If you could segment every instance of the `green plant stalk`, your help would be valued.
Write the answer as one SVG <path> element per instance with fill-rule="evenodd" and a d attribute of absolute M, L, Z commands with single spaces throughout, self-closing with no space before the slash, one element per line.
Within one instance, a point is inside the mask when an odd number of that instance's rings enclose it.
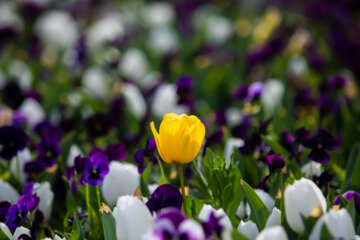
<path fill-rule="evenodd" d="M 180 182 L 181 187 L 181 191 L 183 202 L 183 207 L 185 215 L 188 216 L 187 208 L 186 203 L 186 198 L 184 185 L 184 181 L 183 166 L 184 165 L 180 164 L 178 166 Z"/>
<path fill-rule="evenodd" d="M 97 199 L 99 210 L 101 207 L 101 201 L 100 192 L 99 185 L 97 185 L 96 188 Z"/>
<path fill-rule="evenodd" d="M 284 221 L 285 213 L 283 210 L 284 210 L 284 186 L 283 177 L 283 173 L 279 172 L 279 174 L 278 172 L 280 180 L 281 196 L 281 207 L 280 205 L 281 212 L 281 222 L 283 222 Z"/>
<path fill-rule="evenodd" d="M 89 233 L 91 236 L 91 230 L 93 226 L 92 216 L 90 200 L 90 185 L 88 184 L 86 184 L 86 204 L 88 213 L 89 225 Z"/>

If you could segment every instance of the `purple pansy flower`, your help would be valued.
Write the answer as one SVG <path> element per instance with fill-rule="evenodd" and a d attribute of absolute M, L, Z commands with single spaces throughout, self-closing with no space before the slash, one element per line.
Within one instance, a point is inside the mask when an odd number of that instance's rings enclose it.
<path fill-rule="evenodd" d="M 81 178 L 82 172 L 83 171 L 86 159 L 87 158 L 82 157 L 79 155 L 75 157 L 74 162 L 74 166 L 70 168 L 66 169 L 65 174 L 66 177 L 69 182 L 70 186 L 70 191 L 73 193 L 75 193 L 79 186 L 82 185 L 83 185 L 83 179 Z"/>
<path fill-rule="evenodd" d="M 356 209 L 359 214 L 360 214 L 360 193 L 353 191 L 347 191 L 341 196 L 349 201 L 351 201 L 353 199 L 355 206 Z M 340 203 L 340 196 L 337 196 L 334 201 L 333 204 L 334 205 L 339 205 Z"/>
<path fill-rule="evenodd" d="M 45 168 L 47 168 L 53 166 L 56 162 L 59 155 L 60 157 L 61 151 L 58 140 L 53 138 L 49 136 L 45 136 L 45 138 L 44 136 L 38 145 L 37 144 L 38 151 L 38 155 L 36 159 L 36 161 L 40 164 Z"/>
<path fill-rule="evenodd" d="M 92 139 L 103 136 L 107 135 L 112 126 L 111 122 L 107 115 L 106 115 L 102 113 L 97 113 L 85 119 L 85 127 L 88 133 L 90 138 Z"/>
<path fill-rule="evenodd" d="M 54 125 L 47 120 L 44 120 L 36 125 L 34 128 L 34 132 L 41 137 L 48 137 L 55 140 L 60 141 L 61 137 L 61 133 L 59 128 Z"/>
<path fill-rule="evenodd" d="M 331 90 L 337 90 L 341 89 L 347 84 L 348 80 L 345 76 L 341 75 L 333 75 L 335 76 L 331 76 L 328 82 L 328 88 Z"/>
<path fill-rule="evenodd" d="M 273 173 L 281 170 L 285 165 L 285 159 L 279 154 L 271 154 L 273 155 L 268 155 L 266 158 L 267 164 L 270 172 Z"/>
<path fill-rule="evenodd" d="M 196 221 L 186 218 L 182 215 L 180 210 L 176 209 L 164 209 L 164 211 L 159 214 L 154 221 L 154 225 L 151 232 L 144 237 L 144 239 L 159 240 L 171 239 L 194 240 L 201 240 L 205 239 L 205 235 L 201 226 Z"/>
<path fill-rule="evenodd" d="M 169 207 L 173 207 L 177 208 L 181 210 L 182 198 L 182 197 L 178 189 L 169 184 L 163 184 L 156 188 L 156 190 L 151 194 L 147 203 L 146 204 L 150 211 L 151 212 L 156 212 L 164 208 Z"/>
<path fill-rule="evenodd" d="M 211 212 L 207 221 L 203 222 L 202 223 L 202 227 L 203 227 L 206 238 L 210 237 L 214 233 L 219 237 L 221 237 L 221 234 L 224 228 L 220 221 L 222 217 L 221 216 L 217 217 L 215 214 L 215 212 Z"/>
<path fill-rule="evenodd" d="M 11 126 L 6 126 L 4 127 L 0 127 L 0 144 L 1 148 L 0 153 L 0 157 L 7 160 L 11 160 L 17 153 L 17 152 L 22 150 L 25 148 L 28 138 L 26 134 L 21 129 Z"/>
<path fill-rule="evenodd" d="M 321 163 L 328 163 L 329 159 L 329 155 L 328 155 L 327 151 L 337 149 L 339 145 L 339 143 L 327 130 L 320 128 L 319 127 L 317 134 L 303 141 L 303 145 L 306 147 L 311 149 L 311 151 L 308 157 L 309 161 L 315 161 Z"/>
<path fill-rule="evenodd" d="M 176 84 L 177 88 L 178 100 L 178 104 L 184 104 L 190 107 L 192 107 L 193 103 L 192 90 L 194 86 L 194 81 L 192 77 L 188 76 L 182 76 L 180 77 L 179 77 Z"/>
<path fill-rule="evenodd" d="M 149 162 L 153 162 L 155 159 L 154 151 L 156 150 L 156 145 L 155 140 L 153 137 L 152 139 L 148 139 L 146 145 L 145 149 L 141 149 L 137 151 L 134 157 L 134 161 L 138 164 L 138 172 L 141 174 L 146 168 Z"/>
<path fill-rule="evenodd" d="M 105 152 L 105 153 L 111 161 L 112 160 L 122 160 L 126 159 L 127 155 L 125 145 L 121 143 L 118 143 L 114 144 L 110 144 L 106 147 Z"/>
<path fill-rule="evenodd" d="M 248 101 L 259 100 L 264 91 L 265 87 L 263 83 L 261 82 L 255 82 L 251 84 L 248 89 L 247 92 L 246 100 Z"/>
<path fill-rule="evenodd" d="M 9 228 L 14 229 L 16 228 L 22 223 L 26 220 L 28 210 L 25 204 L 21 205 L 16 204 L 12 205 L 11 205 L 8 211 L 7 218 L 8 219 L 7 224 Z"/>
<path fill-rule="evenodd" d="M 22 191 L 22 196 L 18 199 L 17 203 L 19 206 L 26 205 L 28 211 L 32 211 L 33 210 L 39 205 L 40 199 L 35 192 L 33 195 L 33 182 L 28 182 L 25 186 Z"/>
<path fill-rule="evenodd" d="M 11 203 L 7 201 L 1 201 L 0 204 L 0 222 L 6 222 L 7 218 L 7 214 L 9 209 L 11 205 Z"/>
<path fill-rule="evenodd" d="M 109 161 L 108 157 L 104 154 L 100 153 L 95 153 L 86 158 L 86 159 L 84 163 L 84 166 L 82 174 L 82 178 L 85 183 L 92 185 L 99 185 L 103 182 L 104 178 L 109 172 Z"/>

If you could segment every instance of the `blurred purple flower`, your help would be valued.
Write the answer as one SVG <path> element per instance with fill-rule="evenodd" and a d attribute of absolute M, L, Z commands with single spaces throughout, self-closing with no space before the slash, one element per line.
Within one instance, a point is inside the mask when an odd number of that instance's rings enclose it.
<path fill-rule="evenodd" d="M 154 153 L 156 149 L 156 145 L 155 140 L 153 137 L 152 139 L 148 139 L 146 145 L 145 149 L 141 149 L 136 152 L 134 157 L 134 161 L 138 164 L 138 172 L 141 174 L 146 168 L 149 162 L 153 162 L 155 161 L 155 157 Z"/>
<path fill-rule="evenodd" d="M 164 208 L 171 207 L 177 208 L 177 209 L 181 210 L 182 198 L 181 194 L 177 188 L 169 184 L 163 184 L 156 188 L 156 190 L 150 195 L 149 199 L 146 204 L 149 209 L 151 213 L 156 212 Z"/>
<path fill-rule="evenodd" d="M 208 238 L 210 237 L 215 233 L 217 237 L 221 238 L 221 234 L 224 228 L 220 221 L 222 217 L 222 216 L 217 217 L 215 214 L 215 212 L 211 212 L 209 216 L 207 221 L 203 222 L 202 223 L 202 227 L 203 227 L 206 238 Z"/>
<path fill-rule="evenodd" d="M 7 160 L 11 160 L 17 153 L 17 152 L 22 150 L 25 148 L 28 138 L 24 131 L 20 129 L 13 126 L 7 126 L 3 127 L 0 127 L 0 147 L 1 145 L 0 153 L 0 157 Z"/>
<path fill-rule="evenodd" d="M 347 191 L 341 196 L 350 202 L 353 199 L 355 206 L 356 210 L 360 215 L 360 193 L 353 191 Z M 340 196 L 337 196 L 334 201 L 333 204 L 334 205 L 339 205 L 340 203 Z"/>
<path fill-rule="evenodd" d="M 246 100 L 249 101 L 259 100 L 264 91 L 265 87 L 263 83 L 261 82 L 253 82 L 248 88 L 247 93 Z"/>
<path fill-rule="evenodd" d="M 92 185 L 99 185 L 103 182 L 104 178 L 109 172 L 109 161 L 108 157 L 104 154 L 100 153 L 95 153 L 86 158 L 86 159 L 84 163 L 84 168 L 82 174 L 82 178 L 85 183 Z"/>
<path fill-rule="evenodd" d="M 7 217 L 8 211 L 11 205 L 11 203 L 7 201 L 1 201 L 0 204 L 0 222 L 5 223 L 7 221 Z"/>
<path fill-rule="evenodd" d="M 25 97 L 24 98 L 24 94 L 20 87 L 16 81 L 11 81 L 11 80 L 6 83 L 6 85 L 2 88 L 1 93 L 1 97 L 4 104 L 13 109 L 18 109 L 22 103 Z M 1 35 L 0 37 L 1 39 Z"/>
<path fill-rule="evenodd" d="M 311 149 L 311 151 L 308 157 L 309 161 L 315 161 L 321 163 L 328 163 L 329 159 L 329 156 L 327 152 L 328 151 L 334 150 L 338 148 L 339 144 L 339 143 L 327 130 L 320 128 L 319 127 L 317 134 L 303 141 L 303 145 L 306 147 Z"/>
<path fill-rule="evenodd" d="M 207 148 L 212 145 L 217 144 L 221 144 L 222 141 L 225 135 L 225 133 L 224 129 L 221 128 L 206 137 L 205 146 L 204 144 L 203 152 L 203 156 L 205 155 L 206 151 Z"/>
<path fill-rule="evenodd" d="M 32 211 L 33 210 L 39 205 L 40 199 L 35 192 L 33 195 L 33 182 L 28 182 L 25 186 L 22 191 L 22 196 L 18 199 L 17 204 L 20 206 L 25 205 L 28 211 Z"/>
<path fill-rule="evenodd" d="M 273 155 L 268 155 L 266 158 L 267 164 L 270 172 L 273 173 L 278 172 L 276 171 L 281 171 L 281 170 L 285 165 L 285 159 L 279 154 L 271 154 Z"/>
<path fill-rule="evenodd" d="M 339 90 L 343 88 L 348 82 L 348 80 L 345 76 L 341 75 L 333 75 L 335 76 L 331 76 L 328 82 L 328 88 L 331 90 Z"/>
<path fill-rule="evenodd" d="M 57 158 L 61 155 L 61 151 L 58 140 L 50 136 L 46 136 L 44 137 L 43 137 L 39 144 L 37 146 L 38 150 L 38 154 L 36 160 L 37 162 L 45 168 L 52 167 L 57 162 Z"/>
<path fill-rule="evenodd" d="M 102 113 L 97 113 L 89 117 L 85 120 L 85 127 L 91 139 L 107 135 L 112 126 L 111 122 L 107 115 L 106 115 Z"/>

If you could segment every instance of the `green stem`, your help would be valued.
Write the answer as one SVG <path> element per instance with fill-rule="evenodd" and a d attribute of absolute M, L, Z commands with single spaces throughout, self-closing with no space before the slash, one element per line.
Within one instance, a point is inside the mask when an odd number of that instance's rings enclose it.
<path fill-rule="evenodd" d="M 284 207 L 284 188 L 283 175 L 280 171 L 279 174 L 278 172 L 280 180 L 281 194 L 281 207 L 280 205 L 281 213 L 281 222 L 283 222 L 285 216 Z"/>
<path fill-rule="evenodd" d="M 89 233 L 91 233 L 92 223 L 92 214 L 90 200 L 90 185 L 88 184 L 86 184 L 86 202 L 88 214 L 89 224 Z"/>
<path fill-rule="evenodd" d="M 100 192 L 98 184 L 96 187 L 97 200 L 99 209 L 101 208 L 101 203 Z"/>
<path fill-rule="evenodd" d="M 156 158 L 158 162 L 160 169 L 161 174 L 163 179 L 167 181 L 165 182 L 168 182 L 167 178 L 164 172 L 161 161 L 158 156 L 155 155 Z"/>
<path fill-rule="evenodd" d="M 185 215 L 188 216 L 188 214 L 186 204 L 186 198 L 184 185 L 184 181 L 183 166 L 184 165 L 180 164 L 178 165 L 179 175 L 180 179 L 181 191 L 183 202 L 183 207 Z"/>

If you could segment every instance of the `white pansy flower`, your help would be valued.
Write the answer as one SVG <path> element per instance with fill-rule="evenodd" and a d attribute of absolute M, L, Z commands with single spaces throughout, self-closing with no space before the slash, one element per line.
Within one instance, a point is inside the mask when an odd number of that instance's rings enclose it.
<path fill-rule="evenodd" d="M 126 84 L 123 84 L 122 92 L 124 96 L 126 102 L 129 107 L 129 108 L 136 117 L 140 119 L 144 117 L 146 113 L 147 109 L 146 102 L 143 95 L 137 86 L 133 84 L 128 83 L 124 83 Z"/>
<path fill-rule="evenodd" d="M 130 48 L 125 51 L 125 52 L 119 64 L 119 68 L 121 72 L 124 76 L 129 78 L 138 82 L 145 76 L 148 71 L 148 61 L 145 55 L 140 49 L 136 48 Z"/>
<path fill-rule="evenodd" d="M 268 113 L 272 113 L 276 108 L 276 107 L 280 105 L 285 91 L 285 88 L 283 84 L 280 80 L 274 79 L 269 79 L 265 84 L 263 93 L 261 96 L 261 102 L 265 109 Z"/>
<path fill-rule="evenodd" d="M 31 98 L 26 98 L 28 99 L 25 99 L 19 108 L 19 111 L 24 115 L 27 122 L 31 128 L 35 126 L 37 124 L 41 122 L 45 119 L 45 113 L 40 103 L 35 100 Z"/>
<path fill-rule="evenodd" d="M 27 183 L 26 182 L 26 175 L 24 172 L 24 168 L 26 163 L 31 161 L 32 159 L 31 153 L 29 149 L 27 148 L 25 148 L 25 149 L 17 153 L 17 155 L 11 160 L 10 167 L 10 171 L 12 175 L 16 178 L 23 184 Z"/>
<path fill-rule="evenodd" d="M 233 32 L 233 26 L 231 21 L 224 17 L 220 16 L 212 16 L 207 20 L 206 27 L 206 37 L 209 42 L 217 44 L 222 44 L 232 36 Z"/>
<path fill-rule="evenodd" d="M 89 67 L 84 73 L 82 79 L 82 85 L 85 89 L 92 96 L 98 98 L 105 98 L 107 95 L 108 89 L 110 84 L 110 80 L 107 74 L 101 69 L 97 67 Z"/>
<path fill-rule="evenodd" d="M 322 172 L 322 164 L 320 163 L 314 162 L 310 162 L 306 164 L 301 168 L 301 172 L 306 178 L 310 178 L 312 176 L 320 176 Z"/>
<path fill-rule="evenodd" d="M 158 54 L 164 54 L 175 51 L 178 49 L 178 40 L 177 36 L 173 30 L 171 28 L 167 27 L 155 27 L 150 31 L 148 41 L 147 41 L 149 48 L 153 51 Z"/>
<path fill-rule="evenodd" d="M 45 181 L 46 182 L 36 183 L 34 185 L 34 192 L 39 196 L 40 200 L 38 208 L 39 208 L 44 215 L 45 216 L 45 220 L 49 219 L 49 218 L 51 214 L 54 195 L 53 191 L 51 190 L 51 186 L 49 182 Z"/>
<path fill-rule="evenodd" d="M 210 205 L 206 204 L 205 203 L 199 214 L 199 219 L 203 221 L 207 221 L 210 216 L 211 213 L 215 213 L 213 214 L 217 217 L 221 217 L 220 221 L 219 221 L 222 226 L 226 229 L 228 230 L 232 230 L 232 226 L 231 222 L 229 218 L 226 214 L 224 210 L 221 208 L 217 210 Z"/>
<path fill-rule="evenodd" d="M 144 19 L 144 23 L 145 23 L 149 26 L 161 26 L 170 24 L 174 21 L 175 15 L 173 7 L 170 3 L 164 2 L 155 2 L 147 5 L 143 10 L 142 14 Z"/>

